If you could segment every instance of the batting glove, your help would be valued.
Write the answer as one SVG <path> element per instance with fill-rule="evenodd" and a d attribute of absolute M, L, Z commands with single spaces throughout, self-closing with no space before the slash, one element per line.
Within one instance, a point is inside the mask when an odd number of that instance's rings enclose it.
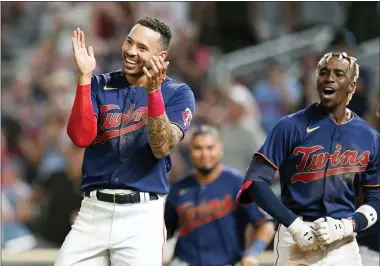
<path fill-rule="evenodd" d="M 315 233 L 318 239 L 322 244 L 326 245 L 338 240 L 348 236 L 353 235 L 354 231 L 353 223 L 351 219 L 336 219 L 329 217 L 324 217 L 314 221 L 314 227 Z"/>
<path fill-rule="evenodd" d="M 304 223 L 300 218 L 296 218 L 296 219 L 287 229 L 289 233 L 293 236 L 293 239 L 300 248 L 300 249 L 304 251 L 317 250 L 318 248 L 325 249 L 325 247 L 319 243 L 312 227 Z"/>

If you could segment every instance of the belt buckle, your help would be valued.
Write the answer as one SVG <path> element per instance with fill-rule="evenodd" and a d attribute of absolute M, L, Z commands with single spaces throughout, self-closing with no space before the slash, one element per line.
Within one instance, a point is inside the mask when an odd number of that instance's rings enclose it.
<path fill-rule="evenodd" d="M 116 195 L 123 196 L 127 194 L 124 193 L 117 193 L 113 194 L 113 203 L 116 204 Z"/>

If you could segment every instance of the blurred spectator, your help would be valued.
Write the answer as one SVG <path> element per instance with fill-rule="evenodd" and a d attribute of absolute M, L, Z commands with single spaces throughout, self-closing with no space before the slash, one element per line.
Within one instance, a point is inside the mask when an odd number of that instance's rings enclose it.
<path fill-rule="evenodd" d="M 339 28 L 343 27 L 346 20 L 347 14 L 348 2 L 326 2 L 322 4 L 319 2 L 307 1 L 299 2 L 300 7 L 301 23 L 304 25 L 330 25 Z"/>
<path fill-rule="evenodd" d="M 134 5 L 136 18 L 144 17 L 148 16 L 153 17 L 160 19 L 166 23 L 171 29 L 173 33 L 173 37 L 172 41 L 174 44 L 180 40 L 179 36 L 182 30 L 186 29 L 187 26 L 191 23 L 190 18 L 190 2 L 150 2 L 135 2 Z"/>
<path fill-rule="evenodd" d="M 267 67 L 266 79 L 258 81 L 253 87 L 252 90 L 254 97 L 260 108 L 261 113 L 265 114 L 261 122 L 263 127 L 266 132 L 270 131 L 282 116 L 295 111 L 300 100 L 301 96 L 301 87 L 298 81 L 294 78 L 288 75 L 282 65 L 274 60 L 273 62 L 269 63 Z"/>
<path fill-rule="evenodd" d="M 254 13 L 254 23 L 253 25 L 261 41 L 269 40 L 280 37 L 286 34 L 294 32 L 300 30 L 302 26 L 300 22 L 299 2 L 264 2 L 256 2 Z"/>
<path fill-rule="evenodd" d="M 34 248 L 37 244 L 37 240 L 33 234 L 22 222 L 17 215 L 17 206 L 31 194 L 31 189 L 21 178 L 21 174 L 16 163 L 10 161 L 2 158 L 2 182 L 1 205 L 2 223 L 3 221 L 2 230 L 1 245 L 3 249 L 13 251 L 25 251 Z M 28 211 L 32 212 L 33 208 Z"/>
<path fill-rule="evenodd" d="M 301 61 L 302 75 L 300 79 L 300 84 L 302 89 L 301 98 L 299 102 L 297 110 L 303 109 L 315 102 L 319 101 L 319 96 L 316 87 L 316 74 L 315 70 L 317 66 L 319 55 L 315 53 L 310 53 L 302 57 Z"/>
<path fill-rule="evenodd" d="M 356 36 L 356 40 L 358 43 L 372 39 L 380 37 L 380 18 L 379 14 L 380 10 L 380 5 L 378 1 L 374 1 L 358 2 L 352 1 L 354 2 L 347 2 L 348 6 L 347 14 L 346 27 Z"/>
<path fill-rule="evenodd" d="M 30 196 L 21 203 L 18 207 L 17 213 L 19 218 L 24 222 L 29 224 L 41 238 L 55 248 L 60 247 L 69 231 L 79 209 L 82 197 L 79 191 L 79 184 L 81 177 L 81 169 L 83 158 L 83 154 L 84 150 L 72 146 L 65 151 L 66 159 L 66 168 L 53 171 L 47 173 L 35 183 L 33 190 Z M 37 214 L 29 211 L 39 205 L 41 211 Z"/>
<path fill-rule="evenodd" d="M 265 134 L 255 116 L 254 100 L 248 88 L 247 88 L 237 83 L 229 88 L 227 101 L 224 107 L 226 111 L 225 122 L 220 125 L 220 138 L 225 148 L 224 156 L 221 162 L 227 166 L 235 168 L 245 173 L 251 160 L 253 153 L 257 151 L 264 142 L 265 138 Z M 260 116 L 256 111 L 256 115 Z"/>
<path fill-rule="evenodd" d="M 198 31 L 192 24 L 188 24 L 177 35 L 181 40 L 181 42 L 172 43 L 169 53 L 168 60 L 170 62 L 170 66 L 168 69 L 168 74 L 178 81 L 187 83 L 192 89 L 196 100 L 200 98 L 200 92 L 202 85 L 204 85 L 205 81 L 211 62 L 212 50 L 206 46 L 199 43 L 198 40 Z"/>

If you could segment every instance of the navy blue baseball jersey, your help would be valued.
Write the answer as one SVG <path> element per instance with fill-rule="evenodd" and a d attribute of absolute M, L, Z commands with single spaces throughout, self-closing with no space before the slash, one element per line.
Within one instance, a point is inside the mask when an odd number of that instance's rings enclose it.
<path fill-rule="evenodd" d="M 296 214 L 308 217 L 312 219 L 327 216 L 334 218 L 345 218 L 352 215 L 356 209 L 355 179 L 357 178 L 362 186 L 367 187 L 380 186 L 380 134 L 359 117 L 353 113 L 347 122 L 343 124 L 337 124 L 320 106 L 318 102 L 294 114 L 283 117 L 269 134 L 264 144 L 256 154 L 260 155 L 274 167 L 279 170 L 281 187 L 281 195 L 283 204 Z"/>
<path fill-rule="evenodd" d="M 257 225 L 269 219 L 265 213 L 258 209 L 257 205 L 253 204 L 248 206 L 236 205 L 235 200 L 236 197 L 244 178 L 238 171 L 230 168 L 224 168 L 219 177 L 211 183 L 204 185 L 199 184 L 196 180 L 193 173 L 190 174 L 177 183 L 172 186 L 168 195 L 165 208 L 165 220 L 167 229 L 169 234 L 178 230 L 179 234 L 174 253 L 174 256 L 190 265 L 195 265 L 199 266 L 204 265 L 224 265 L 237 263 L 242 257 L 244 250 L 244 232 L 248 222 Z"/>
<path fill-rule="evenodd" d="M 358 233 L 357 238 L 357 243 L 358 241 L 359 246 L 365 246 L 372 250 L 379 252 L 380 252 L 380 221 L 379 219 L 376 223 L 369 228 L 365 230 Z M 357 183 L 357 193 L 358 195 L 357 200 L 358 206 L 364 204 L 364 197 L 363 188 L 360 188 L 358 182 Z"/>
<path fill-rule="evenodd" d="M 85 151 L 82 171 L 83 177 L 81 187 L 83 191 L 106 188 L 111 189 L 130 189 L 161 194 L 168 194 L 167 173 L 172 167 L 170 156 L 160 159 L 155 158 L 148 142 L 147 125 L 148 121 L 147 106 L 147 93 L 145 87 L 133 87 L 126 80 L 122 71 L 92 76 L 91 85 L 91 97 L 93 110 L 98 119 L 97 135 L 91 146 L 87 147 Z M 195 103 L 193 92 L 186 84 L 178 83 L 167 76 L 161 86 L 161 90 L 163 97 L 166 111 L 169 121 L 179 126 L 185 134 L 190 125 Z"/>

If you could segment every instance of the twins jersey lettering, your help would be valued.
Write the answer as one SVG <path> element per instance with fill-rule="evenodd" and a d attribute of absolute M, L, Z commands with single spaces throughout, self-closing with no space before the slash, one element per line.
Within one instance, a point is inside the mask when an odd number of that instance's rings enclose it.
<path fill-rule="evenodd" d="M 172 187 L 167 198 L 165 209 L 165 221 L 168 232 L 173 232 L 178 230 L 179 235 L 173 256 L 190 265 L 224 265 L 236 263 L 240 261 L 244 251 L 244 233 L 248 223 L 257 224 L 261 223 L 269 219 L 265 213 L 259 210 L 256 203 L 248 206 L 236 205 L 235 200 L 237 194 L 243 181 L 244 177 L 235 170 L 226 167 L 215 181 L 206 185 L 200 185 L 196 180 L 193 174 L 190 174 Z"/>
<path fill-rule="evenodd" d="M 361 186 L 368 187 L 380 185 L 380 136 L 378 132 L 353 113 L 350 119 L 345 124 L 337 124 L 324 112 L 318 102 L 294 114 L 283 117 L 271 132 L 262 147 L 256 154 L 260 155 L 277 169 L 279 169 L 282 192 L 282 202 L 297 215 L 307 216 L 311 219 L 326 216 L 334 218 L 344 218 L 353 214 L 356 210 L 355 199 L 355 181 L 359 182 Z"/>
<path fill-rule="evenodd" d="M 91 97 L 94 114 L 98 117 L 98 133 L 92 145 L 85 150 L 83 166 L 83 178 L 81 188 L 84 192 L 99 189 L 129 189 L 160 194 L 168 194 L 167 172 L 171 169 L 172 165 L 170 157 L 155 159 L 148 142 L 147 125 L 148 120 L 147 109 L 147 94 L 144 87 L 132 87 L 125 78 L 122 71 L 93 76 L 91 84 Z M 179 126 L 185 133 L 189 128 L 194 110 L 195 101 L 193 93 L 189 87 L 185 84 L 178 83 L 171 78 L 167 77 L 161 86 L 167 116 L 171 122 Z"/>

